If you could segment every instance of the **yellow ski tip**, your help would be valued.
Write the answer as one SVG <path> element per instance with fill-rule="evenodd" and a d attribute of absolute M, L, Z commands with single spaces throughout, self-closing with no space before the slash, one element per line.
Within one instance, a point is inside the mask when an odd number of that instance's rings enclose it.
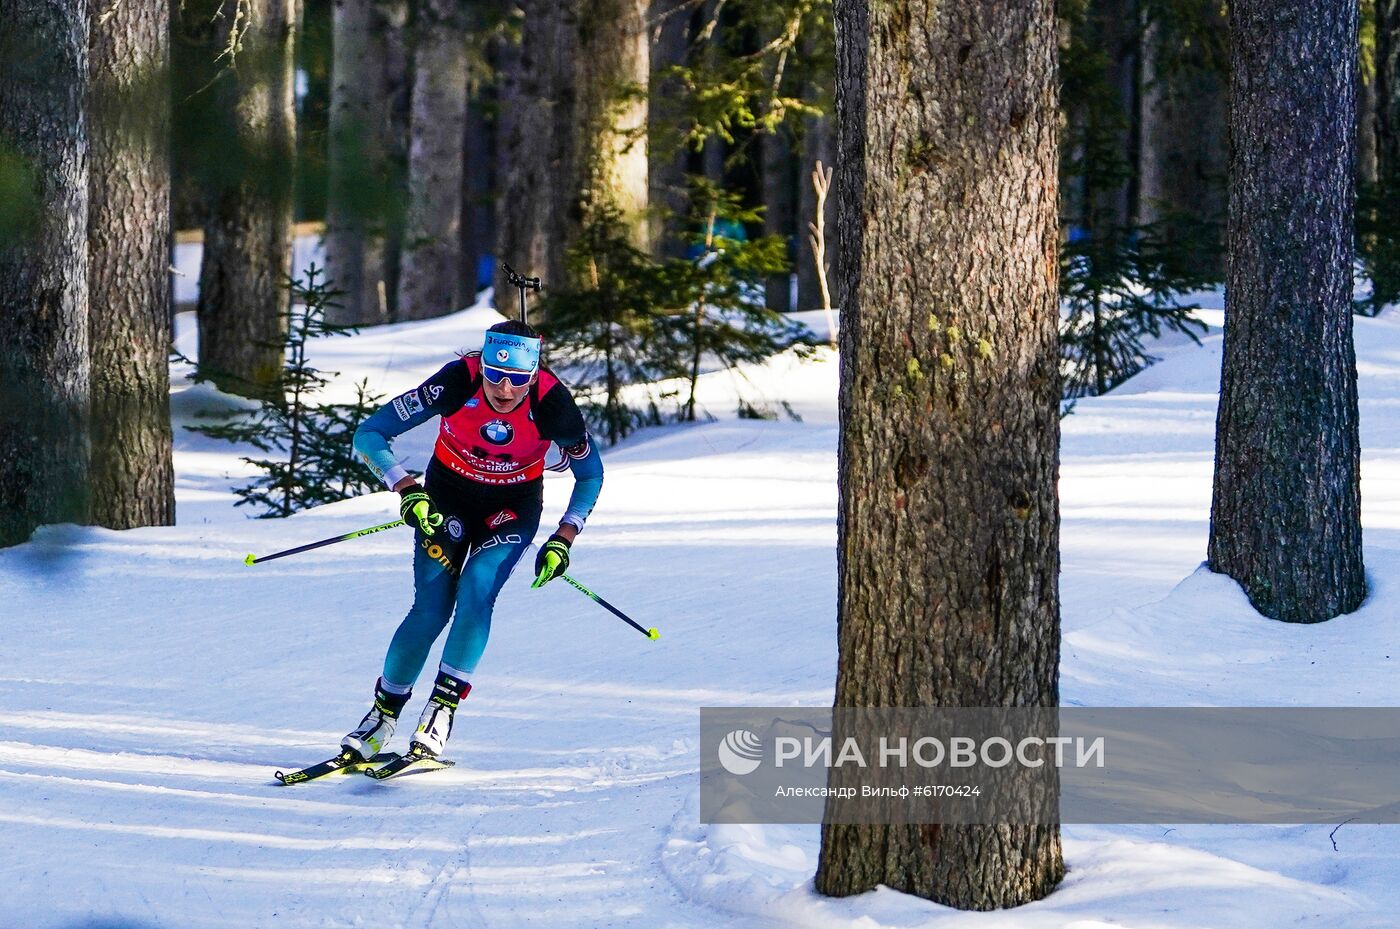
<path fill-rule="evenodd" d="M 655 640 L 660 638 L 660 634 L 657 628 L 653 627 L 647 630 L 647 638 Z"/>
<path fill-rule="evenodd" d="M 253 566 L 256 562 L 256 556 L 251 553 L 246 555 L 244 560 L 244 564 L 248 566 Z"/>

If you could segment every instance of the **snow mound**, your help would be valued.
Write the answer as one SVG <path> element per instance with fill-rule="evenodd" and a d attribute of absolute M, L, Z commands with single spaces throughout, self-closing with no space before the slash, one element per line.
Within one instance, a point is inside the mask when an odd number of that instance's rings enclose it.
<path fill-rule="evenodd" d="M 740 920 L 801 929 L 1135 929 L 1270 929 L 1322 919 L 1327 926 L 1374 927 L 1389 925 L 1369 894 L 1335 886 L 1348 877 L 1378 888 L 1386 879 L 1387 861 L 1360 837 L 1362 856 L 1349 856 L 1353 874 L 1339 865 L 1325 827 L 1065 827 L 1063 841 L 1068 875 L 1051 897 L 1013 910 L 984 913 L 967 913 L 883 887 L 851 898 L 835 899 L 817 894 L 812 883 L 819 855 L 819 834 L 814 827 L 775 825 L 698 825 L 698 794 L 693 794 L 674 820 L 661 853 L 662 868 L 682 896 Z M 1288 855 L 1276 854 L 1281 845 L 1292 849 Z"/>

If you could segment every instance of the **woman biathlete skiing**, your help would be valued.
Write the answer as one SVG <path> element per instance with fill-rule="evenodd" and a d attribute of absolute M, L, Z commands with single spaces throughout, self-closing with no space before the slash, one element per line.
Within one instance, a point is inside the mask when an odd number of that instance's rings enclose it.
<path fill-rule="evenodd" d="M 472 689 L 469 680 L 486 646 L 495 598 L 536 533 L 542 515 L 544 458 L 552 442 L 563 454 L 555 470 L 571 469 L 576 484 L 557 530 L 537 553 L 534 588 L 567 570 L 570 547 L 596 502 L 603 478 L 603 464 L 568 388 L 540 364 L 541 338 L 524 322 L 506 321 L 488 329 L 481 352 L 464 355 L 371 415 L 357 430 L 353 446 L 386 485 L 400 494 L 402 519 L 414 529 L 414 603 L 392 638 L 375 691 L 374 704 L 357 728 L 344 737 L 342 747 L 368 760 L 386 746 L 434 642 L 452 620 L 434 688 L 410 743 L 410 755 L 431 757 L 442 753 L 458 703 Z M 389 440 L 435 417 L 441 417 L 438 439 L 422 485 L 394 457 Z"/>

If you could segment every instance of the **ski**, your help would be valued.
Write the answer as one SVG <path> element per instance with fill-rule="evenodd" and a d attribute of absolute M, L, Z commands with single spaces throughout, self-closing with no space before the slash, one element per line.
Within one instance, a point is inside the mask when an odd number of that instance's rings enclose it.
<path fill-rule="evenodd" d="M 276 771 L 274 775 L 283 786 L 301 783 L 335 773 L 347 773 L 370 770 L 374 764 L 391 763 L 400 757 L 395 753 L 381 753 L 366 761 L 356 753 L 346 749 L 334 757 L 305 768 L 287 773 Z"/>
<path fill-rule="evenodd" d="M 363 773 L 377 780 L 383 780 L 399 776 L 442 769 L 453 766 L 456 762 L 425 754 L 411 753 L 399 756 L 377 768 L 366 768 Z"/>

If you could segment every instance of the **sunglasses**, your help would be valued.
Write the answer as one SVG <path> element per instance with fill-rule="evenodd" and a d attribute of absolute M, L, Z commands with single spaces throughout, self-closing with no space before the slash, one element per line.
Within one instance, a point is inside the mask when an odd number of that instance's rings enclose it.
<path fill-rule="evenodd" d="M 509 370 L 483 365 L 482 374 L 487 381 L 495 385 L 507 380 L 515 387 L 526 387 L 534 376 L 533 372 L 529 372 Z"/>

